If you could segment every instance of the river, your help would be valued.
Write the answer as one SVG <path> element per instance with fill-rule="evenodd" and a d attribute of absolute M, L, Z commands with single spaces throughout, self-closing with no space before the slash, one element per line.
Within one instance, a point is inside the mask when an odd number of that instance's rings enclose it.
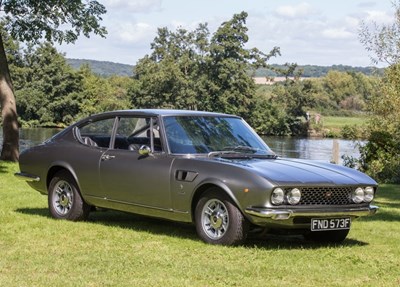
<path fill-rule="evenodd" d="M 306 159 L 330 162 L 333 160 L 333 149 L 335 140 L 338 144 L 339 165 L 343 162 L 341 157 L 344 155 L 356 157 L 359 157 L 359 153 L 355 142 L 350 140 L 337 139 L 315 138 L 283 137 L 263 137 L 264 140 L 272 150 L 280 156 Z M 22 151 L 32 146 L 39 144 L 49 138 L 61 129 L 33 128 L 28 129 L 20 129 L 20 150 Z M 2 142 L 2 132 L 0 129 L 0 142 Z"/>

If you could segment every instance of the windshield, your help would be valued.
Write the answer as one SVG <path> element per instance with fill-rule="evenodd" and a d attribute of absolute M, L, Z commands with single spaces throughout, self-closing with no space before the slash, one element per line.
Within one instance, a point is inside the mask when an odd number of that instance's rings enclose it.
<path fill-rule="evenodd" d="M 211 116 L 178 116 L 176 117 L 165 117 L 164 122 L 167 140 L 171 153 L 180 154 L 199 154 L 221 152 L 228 152 L 271 155 L 273 152 L 269 148 L 245 122 L 241 118 L 223 116 L 219 117 Z"/>

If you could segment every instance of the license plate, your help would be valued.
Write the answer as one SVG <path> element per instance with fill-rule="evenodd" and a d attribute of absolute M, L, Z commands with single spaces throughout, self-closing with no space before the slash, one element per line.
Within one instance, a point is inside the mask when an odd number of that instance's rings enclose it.
<path fill-rule="evenodd" d="M 343 230 L 350 229 L 351 221 L 352 220 L 348 217 L 344 218 L 319 218 L 311 219 L 311 231 L 316 231 L 335 230 Z"/>

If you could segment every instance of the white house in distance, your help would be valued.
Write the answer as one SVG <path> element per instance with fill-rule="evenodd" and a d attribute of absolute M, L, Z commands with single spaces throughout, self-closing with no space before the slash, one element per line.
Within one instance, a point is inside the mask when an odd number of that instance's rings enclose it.
<path fill-rule="evenodd" d="M 255 77 L 253 78 L 256 84 L 265 85 L 272 85 L 277 82 L 280 82 L 285 81 L 286 78 L 284 77 Z M 304 77 L 300 77 L 300 81 L 301 80 L 307 79 Z M 290 79 L 294 79 L 293 77 L 289 77 Z M 310 79 L 309 77 L 308 79 Z"/>

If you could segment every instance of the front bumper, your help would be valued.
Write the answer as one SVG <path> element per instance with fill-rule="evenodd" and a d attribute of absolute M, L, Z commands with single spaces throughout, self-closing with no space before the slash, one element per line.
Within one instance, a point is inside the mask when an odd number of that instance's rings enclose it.
<path fill-rule="evenodd" d="M 318 209 L 315 208 L 311 209 L 276 209 L 268 208 L 250 207 L 245 209 L 245 213 L 252 217 L 254 223 L 260 224 L 265 223 L 270 223 L 287 225 L 287 224 L 291 225 L 293 223 L 293 219 L 298 218 L 317 218 L 340 217 L 348 217 L 357 218 L 362 216 L 366 216 L 375 214 L 379 208 L 379 207 L 372 205 L 364 207 L 341 207 Z"/>
<path fill-rule="evenodd" d="M 29 182 L 38 182 L 40 181 L 40 177 L 35 175 L 30 174 L 22 172 L 17 173 L 13 174 L 19 179 Z"/>

